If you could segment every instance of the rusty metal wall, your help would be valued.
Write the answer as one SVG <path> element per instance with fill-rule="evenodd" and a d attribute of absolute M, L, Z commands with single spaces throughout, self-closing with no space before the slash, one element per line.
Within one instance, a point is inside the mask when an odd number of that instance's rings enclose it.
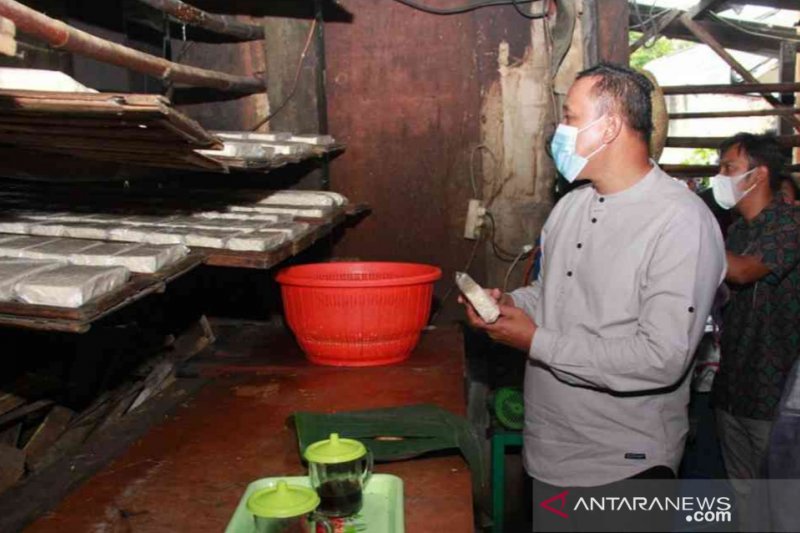
<path fill-rule="evenodd" d="M 445 278 L 436 288 L 440 298 L 449 287 L 453 272 L 464 268 L 474 244 L 462 237 L 468 199 L 473 196 L 469 182 L 470 153 L 481 141 L 481 107 L 486 89 L 498 78 L 497 51 L 500 40 L 508 41 L 513 54 L 522 56 L 530 39 L 529 23 L 510 7 L 490 8 L 463 15 L 439 16 L 419 12 L 393 2 L 376 2 L 372 0 L 343 0 L 339 3 L 354 15 L 352 22 L 326 24 L 327 84 L 330 131 L 349 148 L 331 164 L 331 188 L 372 206 L 373 213 L 345 236 L 335 249 L 338 256 L 426 262 L 442 266 Z M 483 247 L 479 248 L 472 271 L 477 279 L 485 279 L 485 257 Z M 479 197 L 483 186 L 481 158 L 475 157 L 475 173 Z"/>

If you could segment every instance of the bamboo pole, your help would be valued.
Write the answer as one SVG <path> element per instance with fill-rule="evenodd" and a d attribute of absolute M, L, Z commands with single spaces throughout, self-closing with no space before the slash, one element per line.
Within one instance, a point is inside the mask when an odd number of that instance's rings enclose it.
<path fill-rule="evenodd" d="M 153 8 L 168 14 L 183 23 L 202 28 L 209 31 L 243 40 L 259 40 L 264 38 L 264 31 L 263 26 L 242 22 L 229 15 L 212 14 L 185 3 L 180 0 L 138 0 Z"/>
<path fill-rule="evenodd" d="M 662 86 L 665 95 L 702 94 L 743 94 L 786 93 L 800 91 L 800 82 L 794 83 L 771 83 L 767 84 L 755 83 L 748 83 L 732 85 L 728 84 L 700 85 Z"/>
<path fill-rule="evenodd" d="M 669 120 L 692 119 L 734 118 L 741 117 L 772 116 L 783 115 L 800 115 L 800 107 L 784 107 L 779 108 L 756 110 L 726 111 L 698 112 L 670 113 Z"/>
<path fill-rule="evenodd" d="M 727 138 L 717 137 L 668 137 L 666 143 L 666 147 L 677 148 L 716 148 Z M 778 142 L 785 147 L 795 147 L 800 146 L 800 135 L 782 135 L 777 137 Z"/>
<path fill-rule="evenodd" d="M 240 76 L 179 64 L 102 39 L 68 25 L 25 6 L 14 0 L 0 0 L 0 15 L 12 20 L 16 25 L 18 30 L 38 37 L 54 47 L 66 50 L 125 68 L 150 75 L 163 80 L 193 86 L 204 87 L 244 93 L 257 93 L 266 91 L 264 81 L 254 77 Z"/>
<path fill-rule="evenodd" d="M 695 177 L 709 177 L 715 175 L 719 172 L 719 167 L 715 165 L 691 165 L 669 164 L 660 165 L 662 170 L 671 176 L 684 178 Z M 784 168 L 784 172 L 796 172 L 800 171 L 800 165 L 792 165 Z"/>

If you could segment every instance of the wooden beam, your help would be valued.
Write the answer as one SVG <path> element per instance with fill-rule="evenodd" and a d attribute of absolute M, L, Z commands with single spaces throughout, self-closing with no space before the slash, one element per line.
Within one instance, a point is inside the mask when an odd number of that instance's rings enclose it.
<path fill-rule="evenodd" d="M 665 164 L 659 166 L 670 176 L 683 178 L 698 177 L 710 177 L 716 175 L 719 171 L 718 165 L 677 165 Z M 784 168 L 785 173 L 800 172 L 800 165 L 792 165 Z"/>
<path fill-rule="evenodd" d="M 712 35 L 694 21 L 688 14 L 684 14 L 681 18 L 681 22 L 687 27 L 687 29 L 708 46 L 737 72 L 745 80 L 750 83 L 759 83 L 759 80 L 746 68 L 737 61 Z M 782 104 L 780 100 L 769 94 L 763 94 L 762 97 L 774 107 L 781 107 Z M 791 115 L 784 117 L 797 131 L 800 131 L 800 120 Z"/>
<path fill-rule="evenodd" d="M 43 14 L 13 0 L 0 0 L 0 15 L 14 21 L 18 30 L 43 40 L 54 47 L 86 56 L 102 62 L 108 63 L 139 72 L 167 81 L 194 86 L 244 93 L 260 93 L 265 91 L 264 81 L 254 77 L 233 75 L 216 71 L 183 65 L 96 37 Z"/>
<path fill-rule="evenodd" d="M 666 147 L 677 148 L 717 148 L 728 137 L 668 137 L 666 143 Z M 777 138 L 779 143 L 785 147 L 795 147 L 800 146 L 800 135 L 784 135 Z"/>
<path fill-rule="evenodd" d="M 800 108 L 796 107 L 784 107 L 771 109 L 755 110 L 727 111 L 698 112 L 670 113 L 669 120 L 692 119 L 736 118 L 741 117 L 772 116 L 785 115 L 800 115 Z"/>
<path fill-rule="evenodd" d="M 788 38 L 796 40 L 797 36 L 791 28 L 780 28 L 759 23 L 740 21 L 732 21 L 745 28 L 762 36 L 742 32 L 722 22 L 712 19 L 696 20 L 696 22 L 714 36 L 725 48 L 764 55 L 777 58 L 780 39 Z M 660 31 L 664 37 L 700 42 L 677 18 Z M 640 6 L 640 11 L 643 18 L 666 16 L 667 9 L 655 7 L 651 9 L 649 6 Z M 632 9 L 628 24 L 634 25 L 639 23 Z"/>
<path fill-rule="evenodd" d="M 602 9 L 599 1 L 595 3 L 595 11 L 598 48 L 598 60 L 624 64 L 629 64 L 628 28 L 627 23 L 629 16 L 629 5 L 627 0 L 602 0 Z"/>
<path fill-rule="evenodd" d="M 779 60 L 779 81 L 783 83 L 792 83 L 796 81 L 795 77 L 795 73 L 797 50 L 796 44 L 792 42 L 782 42 L 780 47 Z M 779 100 L 783 106 L 795 106 L 795 98 L 794 93 L 786 93 L 779 96 Z M 791 125 L 785 121 L 781 121 L 780 126 L 780 134 L 787 135 L 792 133 Z"/>
<path fill-rule="evenodd" d="M 682 15 L 682 11 L 674 9 L 667 14 L 661 16 L 655 26 L 646 32 L 629 47 L 629 54 L 632 54 L 642 46 L 649 40 L 661 34 L 664 29 Z"/>
<path fill-rule="evenodd" d="M 665 95 L 702 94 L 750 94 L 779 93 L 796 92 L 800 91 L 800 82 L 795 83 L 773 83 L 765 84 L 759 83 L 753 84 L 749 83 L 732 85 L 728 84 L 694 85 L 668 86 L 663 86 L 662 89 Z"/>

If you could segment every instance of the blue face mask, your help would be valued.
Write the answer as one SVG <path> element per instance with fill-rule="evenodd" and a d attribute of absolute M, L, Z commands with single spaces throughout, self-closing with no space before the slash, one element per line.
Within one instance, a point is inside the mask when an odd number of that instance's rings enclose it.
<path fill-rule="evenodd" d="M 601 117 L 581 129 L 563 124 L 559 124 L 551 142 L 551 153 L 557 169 L 562 176 L 569 182 L 573 182 L 588 163 L 589 159 L 606 147 L 606 144 L 601 145 L 598 149 L 585 157 L 579 155 L 575 152 L 578 135 L 598 123 L 604 117 Z"/>

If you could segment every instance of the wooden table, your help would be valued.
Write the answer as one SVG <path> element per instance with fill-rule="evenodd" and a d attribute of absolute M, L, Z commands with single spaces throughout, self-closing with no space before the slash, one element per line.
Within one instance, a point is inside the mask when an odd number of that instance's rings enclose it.
<path fill-rule="evenodd" d="M 394 406 L 430 402 L 460 414 L 465 412 L 463 343 L 459 329 L 450 328 L 426 332 L 409 361 L 393 366 L 365 368 L 336 368 L 311 365 L 303 358 L 293 340 L 280 328 L 238 325 L 217 328 L 220 340 L 210 356 L 203 356 L 198 363 L 203 374 L 214 379 L 166 421 L 157 426 L 119 458 L 62 501 L 54 511 L 31 525 L 26 532 L 65 531 L 222 532 L 248 483 L 261 477 L 304 474 L 294 432 L 286 421 L 297 410 L 329 412 Z M 460 455 L 440 456 L 377 465 L 376 471 L 398 475 L 404 480 L 406 532 L 472 532 L 473 522 L 470 472 Z"/>

